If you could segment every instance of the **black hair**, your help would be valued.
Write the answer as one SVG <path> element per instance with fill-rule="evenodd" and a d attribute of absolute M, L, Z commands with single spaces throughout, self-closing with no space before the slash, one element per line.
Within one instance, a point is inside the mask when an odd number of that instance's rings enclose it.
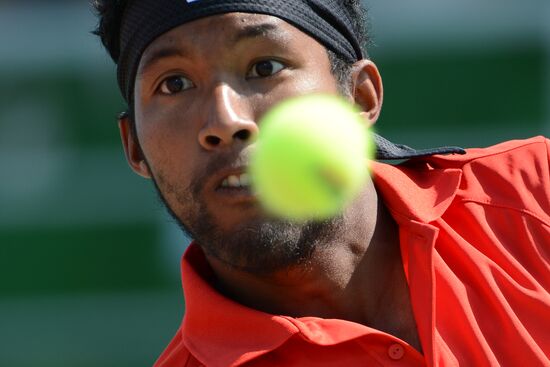
<path fill-rule="evenodd" d="M 97 26 L 92 34 L 99 36 L 103 45 L 111 57 L 116 63 L 119 57 L 120 49 L 120 44 L 119 40 L 121 23 L 123 14 L 128 2 L 133 0 L 92 0 L 91 2 L 99 19 Z M 353 30 L 361 45 L 363 50 L 363 54 L 367 57 L 367 47 L 370 42 L 369 32 L 367 22 L 367 12 L 360 0 L 340 0 L 345 8 L 352 16 L 353 26 Z M 331 67 L 331 72 L 336 80 L 342 94 L 349 94 L 350 77 L 352 70 L 352 65 L 343 58 L 332 51 L 327 49 L 329 59 Z M 133 106 L 128 106 L 128 110 L 126 114 L 133 122 L 133 116 L 134 110 Z"/>

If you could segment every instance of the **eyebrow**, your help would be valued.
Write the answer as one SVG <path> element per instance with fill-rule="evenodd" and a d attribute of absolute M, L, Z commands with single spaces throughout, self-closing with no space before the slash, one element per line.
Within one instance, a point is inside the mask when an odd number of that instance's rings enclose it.
<path fill-rule="evenodd" d="M 160 48 L 146 55 L 143 60 L 142 65 L 140 69 L 140 74 L 146 74 L 148 70 L 161 60 L 166 58 L 175 57 L 184 57 L 184 52 L 178 48 L 172 46 L 170 47 L 166 47 Z"/>
<path fill-rule="evenodd" d="M 271 23 L 261 23 L 263 24 L 248 25 L 238 31 L 234 36 L 231 41 L 232 45 L 234 45 L 246 39 L 255 38 L 261 36 L 267 36 L 271 33 L 278 33 L 279 28 L 275 24 Z"/>

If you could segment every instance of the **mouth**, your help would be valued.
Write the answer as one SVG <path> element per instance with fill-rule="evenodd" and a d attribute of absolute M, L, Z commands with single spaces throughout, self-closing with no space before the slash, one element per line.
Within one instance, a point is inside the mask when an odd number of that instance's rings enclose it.
<path fill-rule="evenodd" d="M 248 203 L 256 201 L 256 198 L 251 189 L 249 176 L 244 168 L 240 168 L 222 172 L 217 176 L 215 190 L 216 199 L 227 203 L 234 204 L 246 202 Z"/>
<path fill-rule="evenodd" d="M 250 185 L 249 177 L 248 173 L 244 172 L 239 174 L 232 174 L 223 179 L 219 187 L 222 188 L 246 189 L 249 189 Z"/>

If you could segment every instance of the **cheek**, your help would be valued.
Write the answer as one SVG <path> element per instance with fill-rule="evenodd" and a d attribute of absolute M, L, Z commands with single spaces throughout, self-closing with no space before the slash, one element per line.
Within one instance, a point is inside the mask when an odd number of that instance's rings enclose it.
<path fill-rule="evenodd" d="M 339 91 L 338 84 L 335 77 L 331 72 L 331 66 L 325 50 L 321 49 L 309 58 L 307 71 L 303 76 L 301 83 L 303 87 L 318 91 L 322 93 L 333 94 L 337 94 Z M 318 60 L 313 64 L 312 60 Z"/>
<path fill-rule="evenodd" d="M 304 92 L 300 94 L 315 93 L 338 94 L 338 88 L 337 84 L 331 74 L 324 77 L 317 75 L 313 75 L 309 74 L 302 75 L 298 82 L 299 86 Z"/>
<path fill-rule="evenodd" d="M 187 104 L 182 102 L 181 98 L 175 97 L 170 98 L 157 96 L 142 96 L 138 83 L 136 83 L 135 101 L 136 121 L 136 125 L 140 138 L 145 141 L 151 141 L 153 145 L 171 145 L 171 140 L 176 140 L 180 139 L 181 143 L 187 143 L 187 140 L 181 140 L 185 138 L 188 139 L 192 137 L 192 131 L 193 125 L 191 122 L 196 120 L 193 115 L 193 111 L 189 111 L 184 108 Z"/>
<path fill-rule="evenodd" d="M 190 124 L 186 124 L 179 120 L 177 111 L 168 109 L 158 110 L 141 110 L 139 116 L 136 108 L 136 126 L 143 153 L 148 162 L 154 176 L 162 174 L 167 180 L 181 182 L 191 175 L 194 169 L 193 165 L 197 160 L 197 153 L 196 134 L 191 129 Z"/>

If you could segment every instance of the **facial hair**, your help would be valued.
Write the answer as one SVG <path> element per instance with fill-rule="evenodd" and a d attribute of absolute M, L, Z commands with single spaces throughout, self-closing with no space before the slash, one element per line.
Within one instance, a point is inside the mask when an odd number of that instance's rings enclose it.
<path fill-rule="evenodd" d="M 178 183 L 170 182 L 167 175 L 158 171 L 153 176 L 153 181 L 159 200 L 173 219 L 189 238 L 193 238 L 206 254 L 215 258 L 229 266 L 259 276 L 265 276 L 284 270 L 301 266 L 305 270 L 316 249 L 330 244 L 343 230 L 343 215 L 322 221 L 312 221 L 300 223 L 262 215 L 234 229 L 224 230 L 217 225 L 215 219 L 209 211 L 200 195 L 208 177 L 222 168 L 233 166 L 246 166 L 246 156 L 242 154 L 238 156 L 225 156 L 213 161 L 185 187 Z M 170 202 L 167 197 L 176 198 L 175 204 Z"/>

